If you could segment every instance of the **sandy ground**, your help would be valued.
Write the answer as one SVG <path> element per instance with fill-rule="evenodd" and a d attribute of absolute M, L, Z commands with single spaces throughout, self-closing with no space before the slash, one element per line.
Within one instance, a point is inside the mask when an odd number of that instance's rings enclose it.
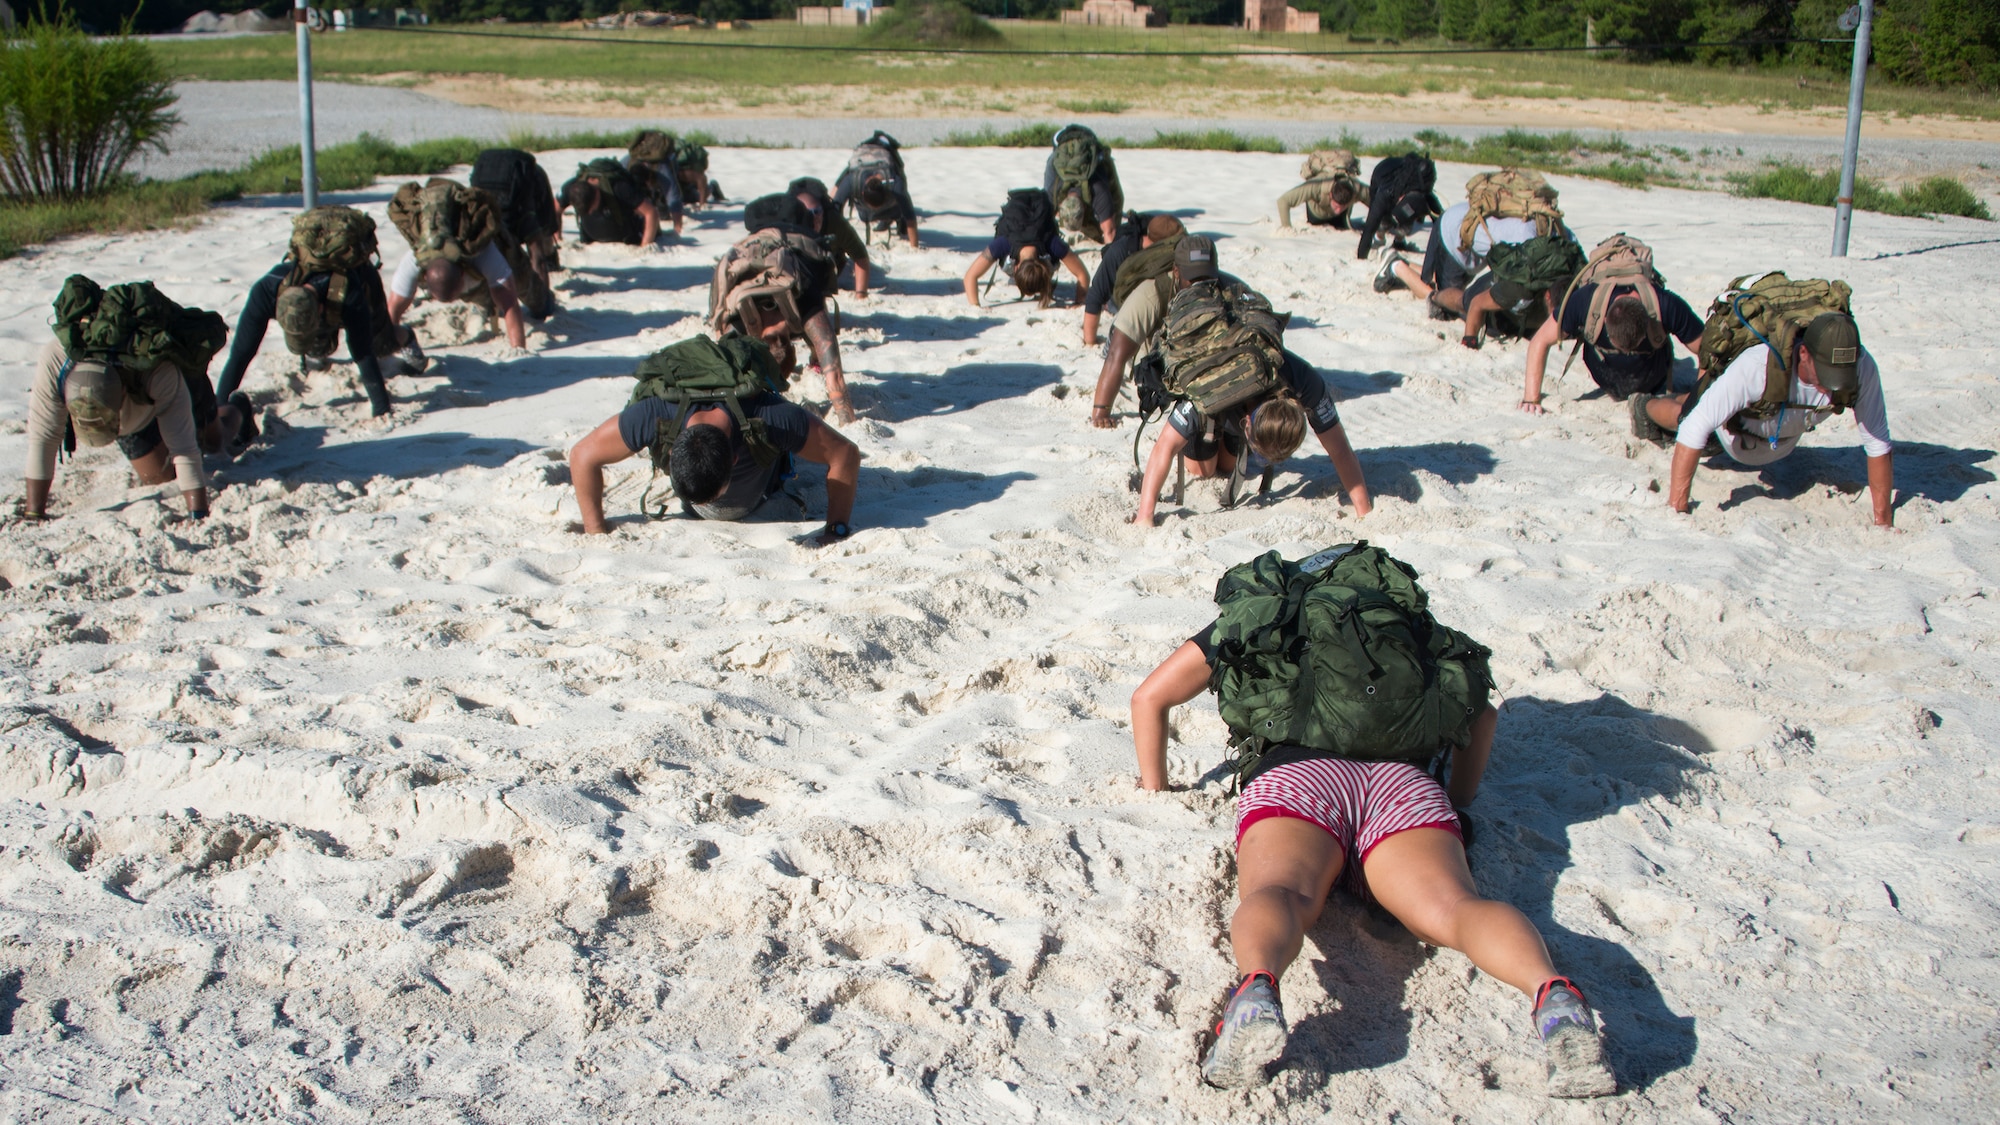
<path fill-rule="evenodd" d="M 1079 346 L 1075 310 L 966 306 L 956 281 L 1007 187 L 1039 176 L 1036 152 L 916 149 L 908 157 L 926 248 L 891 250 L 882 294 L 842 305 L 864 464 L 852 541 L 812 551 L 823 486 L 740 525 L 638 519 L 642 467 L 614 479 L 615 535 L 576 537 L 564 449 L 623 403 L 635 359 L 690 332 L 736 209 L 706 217 L 664 255 L 570 247 L 560 314 L 512 361 L 492 338 L 437 348 L 432 373 L 398 381 L 395 422 L 371 425 L 347 367 L 299 380 L 274 334 L 247 385 L 271 420 L 272 442 L 216 472 L 215 517 L 191 527 L 107 451 L 86 451 L 59 472 L 57 521 L 0 532 L 0 1111 L 5 1120 L 568 1121 L 1985 1121 L 1996 1090 L 1994 703 L 1998 256 L 1993 224 L 1860 217 L 1852 260 L 1828 263 L 1824 214 L 1796 205 L 1558 179 L 1571 222 L 1588 241 L 1622 229 L 1651 242 L 1672 285 L 1699 305 L 1736 274 L 1775 267 L 1847 277 L 1885 381 L 1898 448 L 1899 534 L 1870 531 L 1854 430 L 1839 419 L 1764 473 L 1704 466 L 1691 518 L 1664 510 L 1665 454 L 1626 435 L 1625 412 L 1571 373 L 1544 419 L 1518 415 L 1520 348 L 1460 349 L 1401 295 L 1375 296 L 1348 234 L 1274 232 L 1268 202 L 1293 182 L 1296 157 L 1133 152 L 1120 157 L 1135 206 L 1176 208 L 1293 317 L 1290 344 L 1327 372 L 1379 506 L 1355 520 L 1323 456 L 1297 460 L 1264 502 L 1224 513 L 1206 484 L 1150 531 L 1130 527 L 1133 425 L 1098 433 L 1084 423 L 1098 355 Z M 1271 547 L 1297 552 L 1365 535 L 1419 567 L 1442 617 L 1492 645 L 1505 706 L 1471 862 L 1486 892 L 1522 906 L 1602 1012 L 1624 1093 L 1596 1104 L 1549 1103 L 1521 996 L 1339 898 L 1283 982 L 1295 1038 L 1268 1088 L 1221 1094 L 1197 1083 L 1193 1046 L 1230 974 L 1222 932 L 1233 891 L 1220 719 L 1205 701 L 1178 714 L 1171 795 L 1134 789 L 1125 697 L 1145 672 L 1206 619 L 1219 572 Z M 227 312 L 281 251 L 292 207 L 272 198 L 223 209 L 193 231 L 70 241 L 0 264 L 0 456 L 19 464 L 29 367 L 62 277 L 153 278 L 179 299 Z M 839 169 L 845 152 L 718 150 L 716 176 L 742 194 Z M 432 342 L 473 335 L 450 308 L 420 314 Z M 381 213 L 390 185 L 339 197 Z"/>

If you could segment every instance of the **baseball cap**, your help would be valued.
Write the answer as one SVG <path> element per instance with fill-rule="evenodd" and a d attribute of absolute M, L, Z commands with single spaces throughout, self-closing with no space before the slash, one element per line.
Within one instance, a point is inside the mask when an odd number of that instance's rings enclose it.
<path fill-rule="evenodd" d="M 1215 241 L 1207 236 L 1190 235 L 1182 238 L 1177 244 L 1173 263 L 1185 282 L 1218 277 Z"/>
<path fill-rule="evenodd" d="M 82 360 L 75 363 L 65 377 L 63 389 L 67 411 L 80 440 L 93 447 L 108 445 L 117 437 L 125 394 L 123 384 L 116 370 L 102 361 Z"/>
<path fill-rule="evenodd" d="M 1801 343 L 1813 357 L 1818 383 L 1830 398 L 1840 405 L 1851 405 L 1859 391 L 1858 362 L 1860 347 L 1858 328 L 1851 316 L 1839 313 L 1823 313 L 1810 322 L 1802 334 Z"/>

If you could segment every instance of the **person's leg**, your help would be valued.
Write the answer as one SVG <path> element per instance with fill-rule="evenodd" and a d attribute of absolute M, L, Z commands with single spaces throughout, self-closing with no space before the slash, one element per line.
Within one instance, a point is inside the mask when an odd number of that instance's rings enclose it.
<path fill-rule="evenodd" d="M 1344 862 L 1344 848 L 1333 835 L 1315 823 L 1289 816 L 1269 816 L 1252 823 L 1239 841 L 1237 855 L 1239 902 L 1231 921 L 1230 938 L 1239 977 L 1264 970 L 1279 979 L 1301 950 L 1304 933 L 1316 922 Z"/>
<path fill-rule="evenodd" d="M 160 485 L 176 480 L 175 473 L 169 461 L 168 453 L 163 444 L 155 446 L 140 456 L 130 459 L 130 464 L 136 476 L 144 485 Z"/>
<path fill-rule="evenodd" d="M 1417 828 L 1389 835 L 1368 852 L 1362 871 L 1376 900 L 1421 940 L 1463 952 L 1478 968 L 1531 996 L 1542 983 L 1557 975 L 1540 935 L 1520 911 L 1508 904 L 1481 898 L 1474 886 L 1458 836 L 1439 828 Z"/>
<path fill-rule="evenodd" d="M 1688 394 L 1653 397 L 1646 401 L 1645 408 L 1655 425 L 1670 433 L 1677 432 L 1682 411 Z"/>
<path fill-rule="evenodd" d="M 1465 307 L 1464 301 L 1465 291 L 1459 288 L 1438 289 L 1433 295 L 1433 304 L 1454 313 L 1463 315 Z"/>
<path fill-rule="evenodd" d="M 1407 288 L 1415 299 L 1422 300 L 1428 297 L 1433 289 L 1423 281 L 1419 270 L 1406 261 L 1396 257 L 1390 261 L 1389 265 L 1394 277 Z"/>

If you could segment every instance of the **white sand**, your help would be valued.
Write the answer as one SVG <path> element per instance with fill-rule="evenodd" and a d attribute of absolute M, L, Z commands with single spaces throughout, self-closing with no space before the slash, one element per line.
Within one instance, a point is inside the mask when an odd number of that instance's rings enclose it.
<path fill-rule="evenodd" d="M 571 247 L 561 313 L 528 360 L 499 361 L 497 340 L 448 349 L 426 378 L 393 381 L 402 412 L 377 428 L 343 366 L 292 387 L 276 332 L 247 386 L 283 420 L 271 445 L 220 471 L 215 519 L 192 529 L 102 449 L 59 472 L 57 521 L 0 532 L 0 1115 L 4 1120 L 724 1121 L 1836 1121 L 1985 1120 L 1994 1105 L 1996 1056 L 1994 702 L 1997 255 L 1986 245 L 1870 261 L 1869 255 L 1997 235 L 1993 224 L 1857 217 L 1854 260 L 1828 263 L 1826 213 L 1788 204 L 1558 180 L 1572 224 L 1588 241 L 1624 229 L 1653 243 L 1668 279 L 1698 307 L 1734 275 L 1773 267 L 1846 277 L 1885 377 L 1898 449 L 1901 535 L 1869 531 L 1855 432 L 1839 419 L 1766 474 L 1703 468 L 1690 519 L 1664 509 L 1665 455 L 1626 436 L 1625 413 L 1573 371 L 1546 419 L 1518 415 L 1520 347 L 1462 351 L 1402 296 L 1376 297 L 1349 234 L 1277 235 L 1267 214 L 1297 157 L 1133 152 L 1119 158 L 1135 206 L 1183 206 L 1235 269 L 1295 313 L 1294 348 L 1327 368 L 1379 504 L 1364 522 L 1341 507 L 1324 457 L 1302 460 L 1269 502 L 1225 515 L 1205 483 L 1155 531 L 1129 529 L 1132 426 L 1101 434 L 1084 424 L 1098 357 L 1077 345 L 1076 311 L 965 307 L 956 283 L 1007 186 L 1038 181 L 1037 152 L 918 149 L 908 157 L 928 248 L 895 250 L 884 295 L 842 304 L 865 463 L 852 541 L 821 552 L 796 542 L 819 523 L 781 508 L 745 525 L 626 520 L 609 539 L 574 537 L 564 449 L 623 403 L 634 359 L 691 329 L 734 207 L 663 256 Z M 1443 617 L 1492 645 L 1506 703 L 1473 861 L 1485 889 L 1526 909 L 1603 1013 L 1625 1094 L 1605 1104 L 1550 1104 L 1519 995 L 1337 899 L 1284 982 L 1294 1047 L 1268 1089 L 1228 1095 L 1198 1085 L 1192 1052 L 1230 972 L 1222 930 L 1233 892 L 1220 722 L 1206 702 L 1180 714 L 1173 770 L 1194 791 L 1147 796 L 1133 788 L 1125 697 L 1144 673 L 1205 619 L 1220 569 L 1274 546 L 1292 552 L 1365 534 L 1421 568 Z M 281 249 L 289 213 L 250 202 L 186 232 L 68 242 L 0 265 L 0 460 L 19 465 L 29 365 L 62 277 L 142 278 L 230 316 Z M 715 174 L 735 194 L 839 169 L 842 151 L 718 151 Z M 632 514 L 646 473 L 637 460 L 614 482 L 613 511 Z M 385 190 L 343 196 L 382 213 Z"/>

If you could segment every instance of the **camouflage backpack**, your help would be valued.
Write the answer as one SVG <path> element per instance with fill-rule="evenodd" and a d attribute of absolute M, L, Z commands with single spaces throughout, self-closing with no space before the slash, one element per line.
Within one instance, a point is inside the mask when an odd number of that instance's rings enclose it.
<path fill-rule="evenodd" d="M 280 286 L 273 317 L 279 323 L 288 351 L 304 357 L 325 358 L 333 353 L 341 326 L 340 310 L 346 300 L 349 271 L 376 264 L 378 249 L 374 219 L 347 206 L 326 205 L 296 215 L 288 257 L 295 264 Z M 327 275 L 324 291 L 310 283 L 315 275 Z"/>
<path fill-rule="evenodd" d="M 1532 219 L 1539 235 L 1548 235 L 1560 228 L 1563 217 L 1557 203 L 1558 194 L 1540 173 L 1524 169 L 1509 168 L 1476 174 L 1468 181 L 1467 192 L 1469 207 L 1460 229 L 1460 247 L 1462 255 L 1470 256 L 1475 233 L 1487 219 L 1499 217 Z"/>
<path fill-rule="evenodd" d="M 799 308 L 810 284 L 818 290 L 811 295 L 830 296 L 836 277 L 831 253 L 817 235 L 787 223 L 758 229 L 732 247 L 717 263 L 711 286 L 709 323 L 718 334 L 734 329 L 754 339 L 762 336 L 763 328 L 779 319 L 785 321 L 787 338 L 802 335 L 804 319 Z"/>
<path fill-rule="evenodd" d="M 493 240 L 502 227 L 498 206 L 490 194 L 441 177 L 433 177 L 423 184 L 412 181 L 399 188 L 388 204 L 390 220 L 407 241 L 420 264 L 441 257 L 464 266 Z"/>
<path fill-rule="evenodd" d="M 1356 179 L 1360 173 L 1360 164 L 1358 159 L 1349 149 L 1317 150 L 1307 156 L 1301 167 L 1300 178 L 1308 182 L 1319 179 L 1345 178 Z"/>
<path fill-rule="evenodd" d="M 1056 209 L 1060 229 L 1101 241 L 1101 233 L 1095 221 L 1094 192 L 1102 187 L 1120 197 L 1111 210 L 1122 209 L 1122 196 L 1110 149 L 1089 129 L 1081 125 L 1070 125 L 1058 132 L 1054 139 L 1053 164 L 1056 182 Z"/>
<path fill-rule="evenodd" d="M 1161 335 L 1165 387 L 1175 396 L 1188 399 L 1199 412 L 1212 418 L 1226 410 L 1257 399 L 1282 385 L 1285 360 L 1282 350 L 1283 322 L 1264 297 L 1244 286 L 1219 279 L 1190 285 L 1174 296 L 1167 309 Z"/>
<path fill-rule="evenodd" d="M 1769 345 L 1765 390 L 1742 414 L 1763 418 L 1774 416 L 1789 400 L 1793 360 L 1799 336 L 1812 320 L 1825 313 L 1851 314 L 1851 287 L 1839 280 L 1794 280 L 1775 270 L 1744 286 L 1751 274 L 1735 279 L 1710 307 L 1701 339 L 1699 378 L 1683 412 L 1690 409 L 1740 354 L 1759 343 Z M 1836 413 L 1851 404 L 1835 402 Z"/>
<path fill-rule="evenodd" d="M 205 378 L 213 357 L 227 341 L 227 323 L 216 312 L 178 305 L 147 280 L 102 287 L 84 275 L 70 275 L 54 303 L 53 333 L 72 363 L 93 362 L 115 367 L 127 394 L 143 404 L 153 402 L 146 385 L 147 378 L 161 363 L 172 362 L 186 378 Z"/>
<path fill-rule="evenodd" d="M 628 147 L 628 153 L 633 159 L 652 164 L 659 164 L 671 160 L 675 154 L 676 142 L 673 136 L 657 130 L 643 130 L 637 134 Z"/>

